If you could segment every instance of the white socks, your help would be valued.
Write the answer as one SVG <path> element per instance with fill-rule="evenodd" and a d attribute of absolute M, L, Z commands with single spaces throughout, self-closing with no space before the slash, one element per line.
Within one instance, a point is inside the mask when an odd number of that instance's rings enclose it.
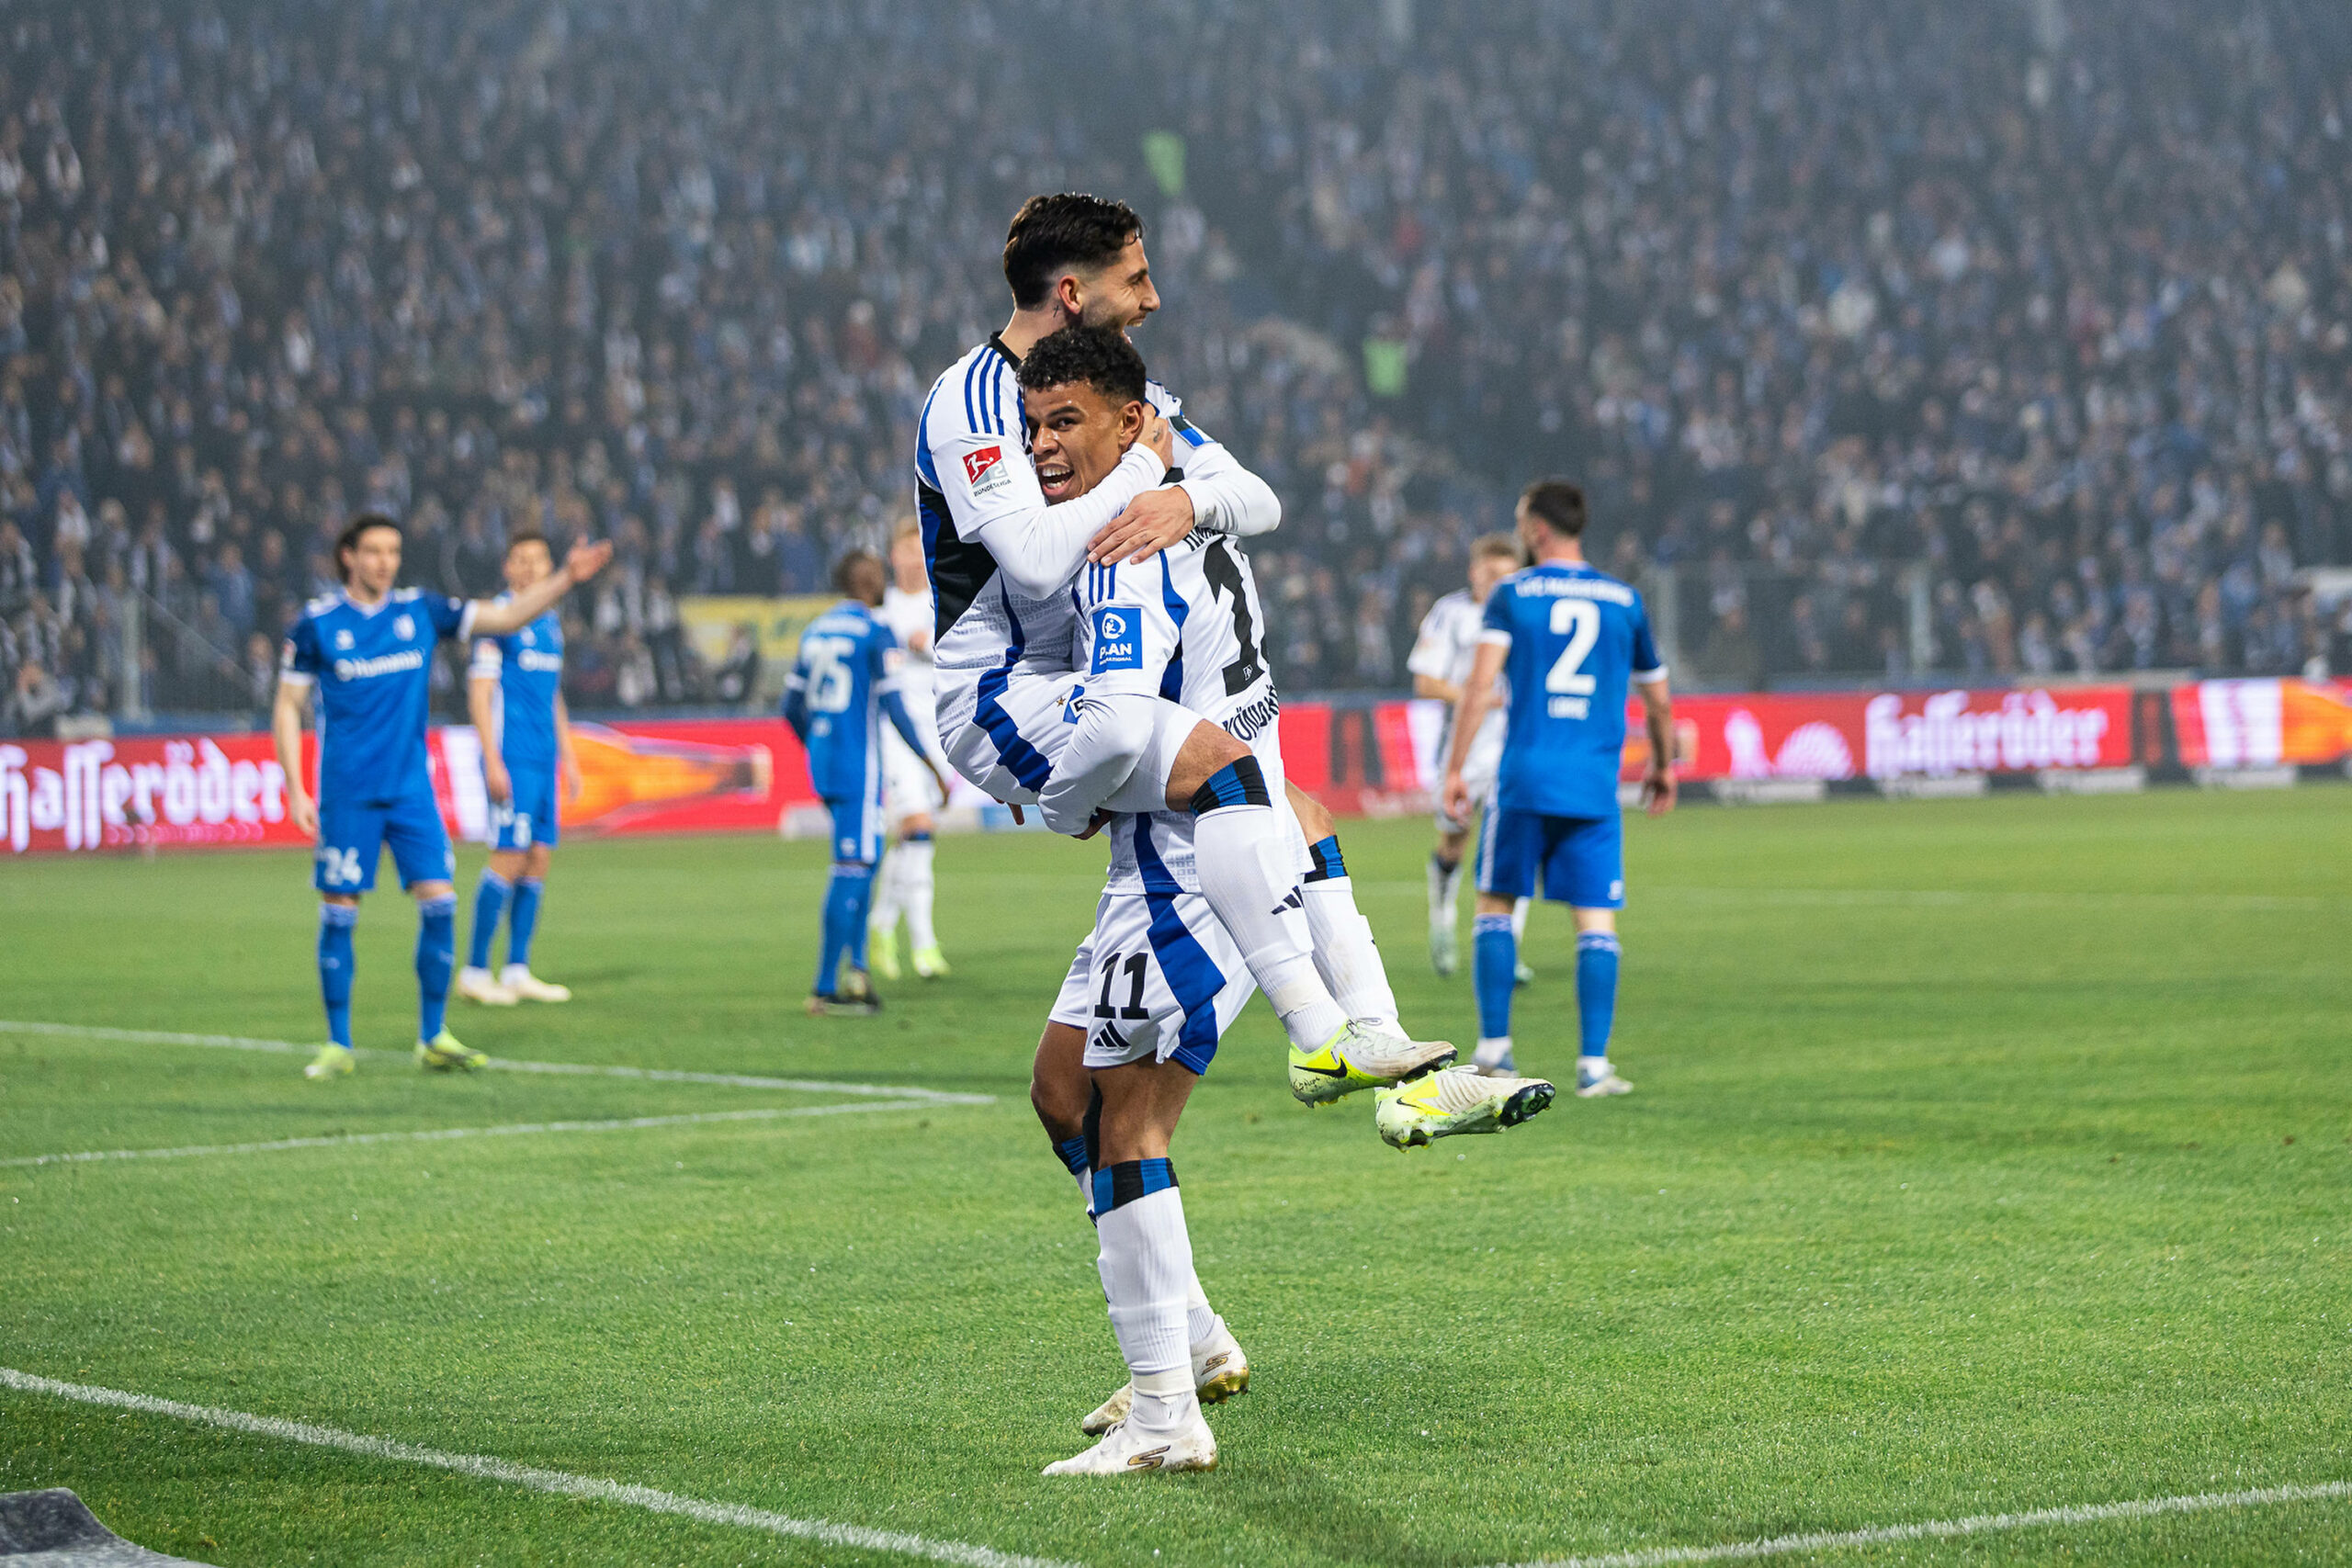
<path fill-rule="evenodd" d="M 1208 1300 L 1195 1272 L 1188 1269 L 1186 1299 L 1184 1305 L 1188 1355 L 1191 1349 L 1208 1344 L 1219 1331 L 1220 1320 Z M 1091 1170 L 1080 1170 L 1075 1175 L 1083 1204 L 1091 1219 L 1093 1203 Z M 1187 1254 L 1189 1258 L 1189 1241 L 1187 1237 Z"/>
<path fill-rule="evenodd" d="M 1426 866 L 1430 908 L 1430 919 L 1432 927 L 1451 927 L 1456 922 L 1458 896 L 1463 874 L 1464 861 L 1456 861 L 1449 870 L 1433 852 Z"/>
<path fill-rule="evenodd" d="M 899 880 L 907 845 L 893 845 L 886 854 L 873 879 L 873 891 L 868 915 L 868 930 L 876 934 L 894 932 L 899 916 Z"/>
<path fill-rule="evenodd" d="M 1120 1204 L 1096 1216 L 1100 1248 L 1098 1266 L 1114 1329 L 1135 1385 L 1134 1422 L 1140 1427 L 1161 1431 L 1185 1421 L 1196 1402 L 1192 1380 L 1187 1298 L 1193 1284 L 1192 1254 L 1179 1189 L 1170 1185 Z"/>
<path fill-rule="evenodd" d="M 1348 1016 L 1319 976 L 1282 816 L 1264 801 L 1261 779 L 1257 801 L 1219 806 L 1196 815 L 1195 862 L 1202 893 L 1236 943 L 1259 987 L 1283 1021 L 1294 1046 L 1315 1052 L 1348 1023 Z"/>
<path fill-rule="evenodd" d="M 919 952 L 938 945 L 933 925 L 935 843 L 928 839 L 900 842 L 891 857 L 898 869 L 897 902 L 903 907 L 912 950 Z"/>
<path fill-rule="evenodd" d="M 1515 902 L 1511 918 L 1515 942 L 1523 949 L 1525 930 L 1532 902 L 1531 898 L 1521 897 Z"/>
<path fill-rule="evenodd" d="M 1306 881 L 1301 887 L 1317 968 L 1334 998 L 1349 1018 L 1391 1033 L 1398 1032 L 1396 1002 L 1368 921 L 1357 909 L 1350 877 L 1340 876 Z"/>

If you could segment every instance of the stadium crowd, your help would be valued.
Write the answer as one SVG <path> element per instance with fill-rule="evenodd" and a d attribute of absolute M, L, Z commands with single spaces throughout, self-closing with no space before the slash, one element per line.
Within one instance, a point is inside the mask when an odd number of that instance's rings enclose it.
<path fill-rule="evenodd" d="M 266 701 L 277 632 L 331 577 L 329 541 L 363 507 L 404 516 L 412 581 L 488 593 L 511 529 L 610 535 L 619 559 L 578 614 L 570 680 L 578 706 L 708 700 L 714 687 L 680 635 L 682 595 L 818 592 L 830 557 L 905 513 L 922 387 L 1006 313 L 994 260 L 1007 215 L 1034 189 L 1114 190 L 1145 210 L 1167 313 L 1137 334 L 1153 369 L 1284 497 L 1286 525 L 1255 552 L 1286 688 L 1397 687 L 1414 625 L 1532 471 L 1577 473 L 1593 489 L 1602 563 L 1672 589 L 1678 640 L 1704 682 L 1945 671 L 1977 679 L 2152 668 L 2289 672 L 2329 648 L 2300 568 L 2352 559 L 2352 21 L 2338 6 L 2267 0 L 2222 14 L 2184 0 L 1937 3 L 1896 17 L 1859 0 L 1631 6 L 1572 0 L 1085 4 L 1082 28 L 1032 3 L 744 6 L 717 0 L 226 5 L 29 0 L 0 29 L 0 727 L 35 728 L 65 712 Z"/>

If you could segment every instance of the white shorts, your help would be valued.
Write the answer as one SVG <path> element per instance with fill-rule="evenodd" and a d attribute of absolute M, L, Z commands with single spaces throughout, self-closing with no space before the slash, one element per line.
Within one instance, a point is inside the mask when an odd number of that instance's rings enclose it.
<path fill-rule="evenodd" d="M 887 820 L 894 827 L 910 815 L 933 813 L 944 807 L 937 783 L 922 760 L 898 733 L 894 726 L 883 729 L 884 810 Z"/>
<path fill-rule="evenodd" d="M 1046 673 L 1017 667 L 1006 676 L 992 672 L 978 682 L 943 686 L 937 718 L 945 753 L 957 773 L 993 799 L 1010 805 L 1034 806 L 1067 752 L 1079 716 L 1073 701 L 1086 690 L 1080 677 L 1069 671 Z M 1148 811 L 1165 808 L 1165 786 L 1182 746 L 1200 719 L 1177 705 L 1158 701 L 1153 707 L 1154 732 L 1127 784 L 1102 804 L 1113 811 Z"/>
<path fill-rule="evenodd" d="M 1256 989 L 1238 948 L 1199 894 L 1105 893 L 1099 902 L 1095 928 L 1078 948 L 1050 1020 L 1086 1032 L 1085 1066 L 1093 1070 L 1146 1059 L 1173 1060 L 1197 1075 L 1205 1073 L 1223 1032 L 1232 1025 Z"/>
<path fill-rule="evenodd" d="M 1474 741 L 1464 761 L 1464 778 L 1475 808 L 1482 808 L 1490 796 L 1498 773 L 1503 738 L 1498 728 L 1489 724 Z M 1438 830 L 1442 834 L 1467 833 L 1473 823 L 1453 818 L 1445 809 L 1442 797 L 1432 814 Z M 1449 725 L 1440 753 L 1442 758 L 1452 744 L 1452 732 Z"/>

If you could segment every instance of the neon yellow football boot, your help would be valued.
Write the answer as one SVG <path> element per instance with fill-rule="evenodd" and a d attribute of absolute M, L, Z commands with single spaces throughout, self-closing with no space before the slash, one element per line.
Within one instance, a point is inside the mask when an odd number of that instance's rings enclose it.
<path fill-rule="evenodd" d="M 1552 1104 L 1558 1091 L 1554 1084 L 1544 1079 L 1491 1076 L 1467 1066 L 1434 1073 L 1376 1093 L 1375 1126 L 1384 1141 L 1401 1151 L 1449 1135 L 1498 1133 L 1538 1114 Z"/>
<path fill-rule="evenodd" d="M 901 972 L 899 959 L 898 929 L 895 923 L 890 927 L 868 926 L 868 967 L 871 973 L 885 980 L 894 982 L 899 979 Z"/>
<path fill-rule="evenodd" d="M 1294 1098 L 1311 1105 L 1326 1104 L 1364 1088 L 1384 1088 L 1429 1073 L 1456 1059 L 1457 1049 L 1450 1043 L 1413 1041 L 1370 1031 L 1351 1021 L 1311 1055 L 1292 1045 L 1289 1055 L 1289 1079 Z"/>
<path fill-rule="evenodd" d="M 489 1060 L 487 1054 L 466 1046 L 445 1029 L 431 1041 L 420 1041 L 415 1047 L 415 1059 L 421 1067 L 433 1071 L 473 1070 L 486 1065 Z"/>
<path fill-rule="evenodd" d="M 306 1065 L 303 1071 L 306 1079 L 320 1081 L 354 1073 L 356 1066 L 356 1053 L 352 1048 L 331 1043 L 322 1048 L 313 1061 Z"/>

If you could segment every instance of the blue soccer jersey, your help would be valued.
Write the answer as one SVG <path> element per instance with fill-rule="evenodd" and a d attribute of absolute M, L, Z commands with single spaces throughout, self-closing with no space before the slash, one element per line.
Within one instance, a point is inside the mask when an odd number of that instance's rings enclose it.
<path fill-rule="evenodd" d="M 559 613 L 550 610 L 525 627 L 503 636 L 476 638 L 470 674 L 497 680 L 495 709 L 500 756 L 509 769 L 552 770 L 559 755 L 555 709 L 562 683 L 564 639 Z M 494 603 L 505 604 L 511 596 L 501 595 Z"/>
<path fill-rule="evenodd" d="M 408 795 L 429 779 L 426 743 L 432 656 L 439 638 L 463 637 L 470 629 L 471 611 L 468 602 L 411 589 L 396 590 L 373 609 L 362 607 L 341 592 L 311 601 L 285 640 L 281 665 L 288 677 L 316 687 L 316 720 L 319 738 L 319 800 L 388 803 Z"/>
<path fill-rule="evenodd" d="M 1613 818 L 1618 812 L 1617 794 L 1630 682 L 1660 680 L 1666 673 L 1656 651 L 1643 601 L 1634 589 L 1582 563 L 1554 562 L 1520 571 L 1498 585 L 1487 602 L 1481 641 L 1508 647 L 1505 669 L 1510 691 L 1506 736 L 1498 782 L 1498 803 L 1503 811 L 1582 818 Z"/>
<path fill-rule="evenodd" d="M 854 800 L 879 794 L 882 771 L 880 731 L 885 699 L 897 692 L 899 648 L 893 631 L 862 603 L 847 599 L 809 623 L 799 642 L 795 664 L 786 682 L 786 705 L 805 707 L 807 728 L 805 739 L 812 784 L 820 797 L 829 801 Z"/>

